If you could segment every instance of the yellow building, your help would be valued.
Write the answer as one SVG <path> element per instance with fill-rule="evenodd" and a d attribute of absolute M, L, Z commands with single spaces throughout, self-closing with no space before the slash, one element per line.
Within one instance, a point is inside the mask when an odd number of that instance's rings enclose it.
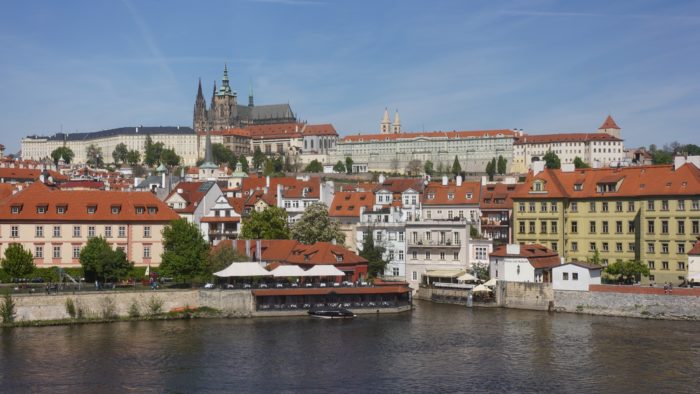
<path fill-rule="evenodd" d="M 671 166 L 649 166 L 612 169 L 574 169 L 569 166 L 561 170 L 546 170 L 528 175 L 525 186 L 514 195 L 514 240 L 519 243 L 538 243 L 551 247 L 568 260 L 584 261 L 593 257 L 597 250 L 603 264 L 620 260 L 638 260 L 648 264 L 651 276 L 644 281 L 681 283 L 687 276 L 687 254 L 700 233 L 700 170 L 691 163 L 675 168 Z"/>

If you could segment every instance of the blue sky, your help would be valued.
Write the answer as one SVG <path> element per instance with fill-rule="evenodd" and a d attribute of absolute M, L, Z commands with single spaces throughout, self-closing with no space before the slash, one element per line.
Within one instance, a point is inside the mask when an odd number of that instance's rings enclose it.
<path fill-rule="evenodd" d="M 19 140 L 24 135 L 96 130 L 135 125 L 190 125 L 198 78 L 202 78 L 207 102 L 215 79 L 220 79 L 224 62 L 228 63 L 232 84 L 242 102 L 247 102 L 248 81 L 252 80 L 257 104 L 289 102 L 302 119 L 314 123 L 332 122 L 341 135 L 376 132 L 384 108 L 399 109 L 404 131 L 509 128 L 521 128 L 530 133 L 594 131 L 610 112 L 621 127 L 627 147 L 677 141 L 700 144 L 700 2 L 688 1 L 338 1 L 322 0 L 178 1 L 98 0 L 77 2 L 65 1 L 5 2 L 0 20 L 0 140 L 11 153 L 19 149 Z"/>

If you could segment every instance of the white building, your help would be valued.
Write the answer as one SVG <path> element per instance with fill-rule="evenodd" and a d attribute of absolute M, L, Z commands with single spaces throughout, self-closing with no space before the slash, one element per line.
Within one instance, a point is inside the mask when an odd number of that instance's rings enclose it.
<path fill-rule="evenodd" d="M 501 281 L 516 282 L 538 282 L 551 283 L 551 269 L 561 264 L 561 259 L 556 252 L 541 245 L 533 244 L 526 245 L 512 244 L 498 246 L 490 256 L 490 277 Z"/>
<path fill-rule="evenodd" d="M 692 249 L 688 253 L 688 280 L 693 282 L 700 283 L 700 236 L 698 240 L 694 245 Z"/>
<path fill-rule="evenodd" d="M 200 226 L 201 220 L 216 204 L 219 197 L 223 194 L 217 183 L 212 181 L 204 182 L 182 182 L 178 183 L 169 195 L 165 198 L 164 202 L 177 213 L 181 218 L 185 218 L 189 222 Z"/>
<path fill-rule="evenodd" d="M 588 291 L 591 284 L 601 284 L 601 278 L 602 266 L 579 262 L 572 262 L 557 266 L 552 268 L 552 284 L 554 290 Z"/>
<path fill-rule="evenodd" d="M 387 280 L 405 280 L 405 265 L 406 241 L 405 237 L 406 213 L 397 207 L 380 208 L 376 210 L 365 210 L 363 206 L 361 209 L 360 221 L 356 227 L 356 242 L 358 252 L 362 250 L 363 243 L 371 230 L 374 244 L 383 247 L 385 250 L 383 257 L 388 263 L 384 272 L 384 278 Z"/>

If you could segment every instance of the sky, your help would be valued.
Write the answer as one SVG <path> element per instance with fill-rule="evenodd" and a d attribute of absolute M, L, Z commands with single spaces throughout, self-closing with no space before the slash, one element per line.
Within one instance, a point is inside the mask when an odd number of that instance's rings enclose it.
<path fill-rule="evenodd" d="M 170 1 L 143 0 L 41 1 L 6 1 L 0 14 L 0 142 L 11 152 L 17 152 L 23 135 L 49 135 L 59 132 L 87 132 L 126 126 L 192 125 L 193 108 L 199 77 L 208 103 L 214 81 L 220 80 L 224 64 L 228 65 L 231 84 L 242 103 L 247 103 L 248 87 L 252 82 L 256 104 L 290 103 L 300 119 L 312 123 L 332 123 L 340 134 L 377 133 L 384 108 L 400 113 L 403 131 L 522 129 L 527 133 L 594 132 L 610 113 L 621 128 L 626 147 L 675 142 L 700 144 L 700 1 L 565 1 L 529 0 L 381 1 L 286 0 Z"/>

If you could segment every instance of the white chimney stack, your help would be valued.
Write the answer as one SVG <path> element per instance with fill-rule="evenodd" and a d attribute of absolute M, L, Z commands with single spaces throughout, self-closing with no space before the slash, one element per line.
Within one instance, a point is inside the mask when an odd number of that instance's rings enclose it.
<path fill-rule="evenodd" d="M 459 174 L 456 178 L 456 186 L 461 186 L 462 184 L 462 176 L 460 175 Z"/>
<path fill-rule="evenodd" d="M 448 178 L 447 176 L 443 176 L 442 179 L 442 184 L 443 186 L 447 186 L 448 184 Z"/>

